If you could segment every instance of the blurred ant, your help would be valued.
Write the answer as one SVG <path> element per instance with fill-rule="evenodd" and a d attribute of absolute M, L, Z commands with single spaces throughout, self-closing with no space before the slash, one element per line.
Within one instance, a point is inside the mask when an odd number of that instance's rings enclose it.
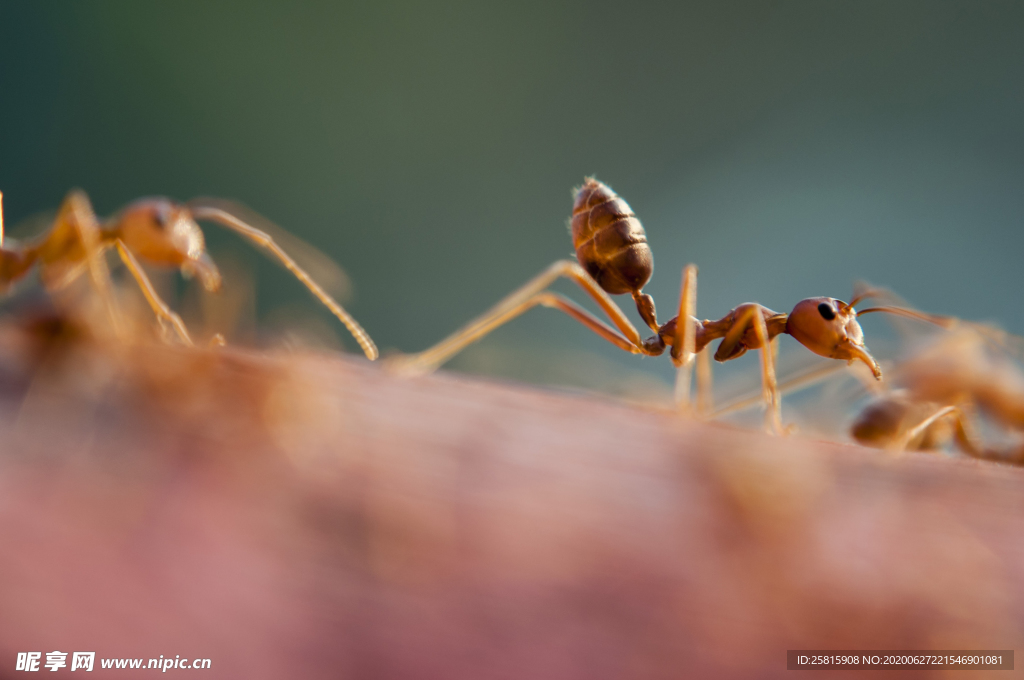
<path fill-rule="evenodd" d="M 51 291 L 63 287 L 88 268 L 94 284 L 117 323 L 110 296 L 109 274 L 102 256 L 106 249 L 114 246 L 159 320 L 172 326 L 183 343 L 193 345 L 183 321 L 159 296 L 136 257 L 154 265 L 179 268 L 185 276 L 197 275 L 205 290 L 217 291 L 222 283 L 220 273 L 206 251 L 204 238 L 196 220 L 205 219 L 219 223 L 269 251 L 311 291 L 345 325 L 371 361 L 378 356 L 377 348 L 362 327 L 286 253 L 264 232 L 251 226 L 214 202 L 197 201 L 184 206 L 165 198 L 145 198 L 130 204 L 105 224 L 100 224 L 85 193 L 74 189 L 64 200 L 49 231 L 32 243 L 14 246 L 3 243 L 2 204 L 0 208 L 0 289 L 4 289 L 26 275 L 34 265 L 38 265 L 44 286 Z"/>
<path fill-rule="evenodd" d="M 606 185 L 590 177 L 576 192 L 570 229 L 578 262 L 559 260 L 474 321 L 430 349 L 417 354 L 396 357 L 391 362 L 399 371 L 413 373 L 431 372 L 469 344 L 536 305 L 560 309 L 623 351 L 652 356 L 661 355 L 668 346 L 672 360 L 679 369 L 676 394 L 681 407 L 689 408 L 690 363 L 714 340 L 722 339 L 713 357 L 720 362 L 737 358 L 749 350 L 761 350 L 762 393 L 771 429 L 781 431 L 780 407 L 771 348 L 777 335 L 789 334 L 817 355 L 849 362 L 862 361 L 879 381 L 882 371 L 865 346 L 857 316 L 873 311 L 903 311 L 883 306 L 857 312 L 853 306 L 871 294 L 859 295 L 849 304 L 833 298 L 817 297 L 800 301 L 789 314 L 775 312 L 755 303 L 742 304 L 717 321 L 695 319 L 697 267 L 689 264 L 684 270 L 678 315 L 662 325 L 658 323 L 652 297 L 641 292 L 653 273 L 653 256 L 642 225 L 626 202 Z M 546 290 L 559 276 L 572 279 L 597 302 L 615 325 L 614 329 L 564 296 Z M 641 318 L 656 335 L 644 340 L 609 295 L 631 293 Z M 705 362 L 703 371 L 698 365 L 698 394 L 701 400 L 710 401 L 710 365 Z"/>
<path fill-rule="evenodd" d="M 934 449 L 953 443 L 968 456 L 1024 465 L 1024 440 L 1002 447 L 986 447 L 980 444 L 972 423 L 978 413 L 984 414 L 992 424 L 1009 431 L 1024 431 L 1024 375 L 1014 363 L 992 351 L 993 346 L 1005 350 L 1009 338 L 978 324 L 965 325 L 897 366 L 897 380 L 905 388 L 871 401 L 856 417 L 851 427 L 851 436 L 861 444 L 900 451 Z"/>

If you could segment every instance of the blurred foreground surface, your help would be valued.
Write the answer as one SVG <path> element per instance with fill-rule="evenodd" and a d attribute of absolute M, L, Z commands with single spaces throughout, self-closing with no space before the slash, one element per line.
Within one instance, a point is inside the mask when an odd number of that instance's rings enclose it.
<path fill-rule="evenodd" d="M 213 661 L 204 678 L 642 678 L 786 676 L 786 649 L 1021 649 L 1024 626 L 1024 469 L 916 453 L 894 458 L 884 452 L 796 437 L 776 438 L 612 403 L 443 375 L 404 381 L 353 357 L 278 355 L 90 343 L 66 328 L 40 324 L 26 337 L 24 327 L 4 329 L 0 345 L 0 677 L 13 677 L 19 651 L 96 651 L 96 675 L 129 677 L 131 672 L 99 669 L 101 658 L 204 657 Z"/>

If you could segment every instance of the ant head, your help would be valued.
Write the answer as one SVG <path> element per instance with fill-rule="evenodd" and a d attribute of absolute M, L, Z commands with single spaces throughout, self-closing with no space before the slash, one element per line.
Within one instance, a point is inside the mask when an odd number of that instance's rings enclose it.
<path fill-rule="evenodd" d="M 179 267 L 186 276 L 197 275 L 205 289 L 212 291 L 220 287 L 221 279 L 218 269 L 205 250 L 205 241 L 201 230 L 186 207 L 162 198 L 152 198 L 138 201 L 125 208 L 114 220 L 119 237 L 130 251 L 140 258 L 154 264 Z"/>
<path fill-rule="evenodd" d="M 787 318 L 786 331 L 811 351 L 821 356 L 850 361 L 859 360 L 865 363 L 871 370 L 876 379 L 881 379 L 881 370 L 864 345 L 863 332 L 857 320 L 857 312 L 853 307 L 833 298 L 823 297 L 816 297 L 803 300 L 796 305 Z"/>

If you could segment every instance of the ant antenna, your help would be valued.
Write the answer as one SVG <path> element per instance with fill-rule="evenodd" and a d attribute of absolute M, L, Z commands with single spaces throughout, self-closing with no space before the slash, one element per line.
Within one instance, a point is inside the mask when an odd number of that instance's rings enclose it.
<path fill-rule="evenodd" d="M 954 317 L 928 314 L 904 307 L 889 305 L 883 305 L 861 310 L 856 313 L 858 317 L 864 314 L 876 312 L 884 312 L 936 325 L 948 330 L 954 328 L 960 321 Z M 861 288 L 848 303 L 839 302 L 841 308 L 846 309 L 854 308 L 858 303 L 866 299 L 877 298 L 897 298 L 892 292 L 885 288 L 859 283 L 856 287 Z"/>
<path fill-rule="evenodd" d="M 862 282 L 856 282 L 855 287 L 854 296 L 848 304 L 848 307 L 854 307 L 860 302 L 866 299 L 875 298 L 886 298 L 899 300 L 898 296 L 886 288 L 873 286 Z"/>
<path fill-rule="evenodd" d="M 953 317 L 936 315 L 932 315 L 921 312 L 900 307 L 888 306 L 879 306 L 858 311 L 857 316 L 859 317 L 865 314 L 877 312 L 884 312 L 933 324 L 946 329 L 951 329 L 958 325 L 959 320 Z M 849 306 L 853 306 L 852 302 Z"/>
<path fill-rule="evenodd" d="M 368 359 L 375 360 L 379 354 L 377 347 L 360 325 L 275 242 L 269 234 L 252 226 L 228 210 L 196 200 L 189 203 L 190 212 L 195 219 L 204 219 L 212 221 L 239 234 L 265 249 L 278 259 L 282 265 L 301 281 L 344 325 L 354 337 Z"/>

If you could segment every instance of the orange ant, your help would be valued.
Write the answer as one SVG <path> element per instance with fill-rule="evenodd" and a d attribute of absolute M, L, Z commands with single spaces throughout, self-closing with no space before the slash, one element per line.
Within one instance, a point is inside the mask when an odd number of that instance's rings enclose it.
<path fill-rule="evenodd" d="M 371 361 L 379 355 L 375 344 L 358 323 L 325 291 L 266 233 L 251 226 L 216 203 L 197 201 L 184 206 L 165 198 L 145 198 L 130 204 L 105 224 L 99 222 L 85 193 L 75 189 L 65 198 L 49 231 L 31 244 L 15 246 L 3 242 L 2 204 L 0 208 L 0 289 L 5 288 L 25 276 L 37 264 L 44 286 L 50 290 L 60 289 L 88 268 L 95 286 L 105 300 L 115 325 L 117 317 L 110 301 L 109 276 L 102 255 L 106 249 L 114 246 L 159 320 L 172 326 L 183 343 L 193 345 L 183 321 L 159 296 L 136 257 L 154 265 L 179 268 L 185 276 L 197 276 L 206 291 L 216 291 L 221 285 L 221 275 L 206 251 L 204 237 L 196 221 L 202 219 L 213 221 L 232 230 L 267 250 L 301 281 L 345 325 Z"/>
<path fill-rule="evenodd" d="M 697 267 L 689 264 L 684 270 L 678 315 L 662 325 L 657 321 L 653 299 L 641 290 L 653 274 L 653 257 L 643 227 L 627 203 L 606 185 L 589 177 L 575 193 L 571 230 L 577 261 L 559 260 L 477 319 L 433 347 L 417 354 L 396 357 L 391 363 L 401 372 L 418 373 L 434 370 L 466 346 L 536 305 L 560 309 L 623 351 L 652 356 L 660 355 L 669 346 L 671 358 L 679 369 L 676 394 L 681 407 L 689 408 L 690 363 L 714 340 L 722 339 L 713 357 L 720 362 L 737 358 L 749 350 L 761 350 L 762 394 L 771 428 L 781 431 L 780 407 L 771 348 L 777 335 L 789 334 L 817 355 L 849 362 L 860 361 L 867 365 L 876 379 L 881 379 L 881 369 L 865 347 L 858 315 L 880 311 L 903 312 L 895 308 L 877 307 L 857 312 L 853 306 L 871 293 L 862 294 L 849 303 L 823 296 L 801 300 L 789 314 L 777 313 L 753 302 L 738 306 L 718 321 L 695 319 Z M 614 329 L 567 298 L 546 289 L 559 277 L 570 278 L 592 297 L 614 324 Z M 609 295 L 631 293 L 641 318 L 656 335 L 645 340 Z M 710 401 L 710 365 L 705 362 L 697 373 L 699 399 Z"/>
<path fill-rule="evenodd" d="M 1021 465 L 1024 461 L 1024 441 L 1006 447 L 982 447 L 970 424 L 977 412 L 985 413 L 991 423 L 1008 430 L 1024 430 L 1024 375 L 1014 363 L 989 350 L 994 347 L 1005 348 L 1009 337 L 980 324 L 967 324 L 897 366 L 897 380 L 905 388 L 871 401 L 856 417 L 851 427 L 851 436 L 861 444 L 900 451 L 940 448 L 951 441 L 967 455 Z"/>

